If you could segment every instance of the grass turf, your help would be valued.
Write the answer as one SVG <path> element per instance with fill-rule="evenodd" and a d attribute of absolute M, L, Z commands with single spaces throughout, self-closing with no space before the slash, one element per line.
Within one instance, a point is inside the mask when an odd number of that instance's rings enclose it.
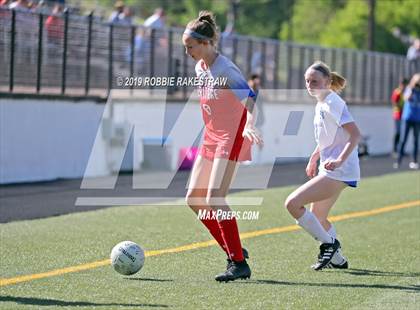
<path fill-rule="evenodd" d="M 212 278 L 225 268 L 224 255 L 218 247 L 214 246 L 178 253 L 147 257 L 144 268 L 133 277 L 124 277 L 117 274 L 108 266 L 0 287 L 0 309 L 52 308 L 94 308 L 106 309 L 167 308 L 304 309 L 323 309 L 328 307 L 342 309 L 419 309 L 418 297 L 420 292 L 419 241 L 420 207 L 414 207 L 377 215 L 340 221 L 335 224 L 346 255 L 350 262 L 350 270 L 329 270 L 314 272 L 309 267 L 317 255 L 317 243 L 302 231 L 268 235 L 244 240 L 243 244 L 250 252 L 250 263 L 253 273 L 251 280 L 222 284 L 216 283 Z M 209 234 L 187 207 L 153 206 L 119 207 L 38 220 L 16 222 L 0 225 L 1 240 L 0 271 L 2 279 L 56 269 L 105 259 L 115 244 L 123 240 L 133 240 L 147 250 L 170 248 L 210 239 Z M 420 177 L 413 171 L 362 180 L 358 189 L 347 189 L 340 198 L 331 215 L 368 210 L 419 199 Z M 295 187 L 287 187 L 261 191 L 245 192 L 235 195 L 264 197 L 264 205 L 256 207 L 239 207 L 234 209 L 260 211 L 259 220 L 239 221 L 240 231 L 244 232 L 294 224 L 293 220 L 281 206 L 286 197 Z"/>

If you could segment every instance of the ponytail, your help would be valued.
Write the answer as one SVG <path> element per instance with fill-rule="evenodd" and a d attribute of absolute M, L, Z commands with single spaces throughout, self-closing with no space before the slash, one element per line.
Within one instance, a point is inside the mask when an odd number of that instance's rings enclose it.
<path fill-rule="evenodd" d="M 214 45 L 217 43 L 218 37 L 217 33 L 218 29 L 213 13 L 208 11 L 200 11 L 198 17 L 187 24 L 187 33 L 200 42 L 203 41 L 210 41 L 211 44 Z"/>
<path fill-rule="evenodd" d="M 336 72 L 331 72 L 330 74 L 331 80 L 331 84 L 330 89 L 338 93 L 342 91 L 345 88 L 346 84 L 346 79 L 340 75 Z"/>

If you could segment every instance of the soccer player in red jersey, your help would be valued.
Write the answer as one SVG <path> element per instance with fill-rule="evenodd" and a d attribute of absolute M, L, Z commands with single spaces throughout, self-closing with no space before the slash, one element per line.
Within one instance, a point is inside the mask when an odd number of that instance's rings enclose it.
<path fill-rule="evenodd" d="M 192 210 L 197 213 L 199 218 L 228 256 L 228 263 L 226 271 L 216 276 L 216 281 L 230 281 L 251 277 L 251 271 L 246 261 L 248 254 L 246 250 L 242 248 L 236 218 L 229 215 L 231 211 L 225 199 L 235 174 L 238 162 L 251 160 L 251 143 L 259 144 L 263 142 L 254 126 L 255 112 L 254 108 L 255 100 L 255 94 L 249 87 L 245 79 L 236 65 L 224 56 L 219 54 L 216 47 L 217 39 L 217 28 L 213 14 L 206 11 L 201 11 L 198 17 L 188 23 L 182 38 L 186 53 L 197 62 L 195 69 L 200 85 L 198 90 L 203 119 L 205 124 L 204 139 L 192 170 L 186 200 Z"/>

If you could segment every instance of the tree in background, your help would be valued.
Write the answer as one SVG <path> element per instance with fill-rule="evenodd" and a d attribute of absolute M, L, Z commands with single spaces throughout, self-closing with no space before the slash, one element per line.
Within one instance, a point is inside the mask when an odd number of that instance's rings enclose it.
<path fill-rule="evenodd" d="M 278 34 L 281 28 L 286 22 L 289 17 L 290 8 L 293 4 L 293 0 L 241 0 L 238 5 L 238 16 L 236 22 L 235 29 L 238 33 L 243 34 L 278 39 Z"/>
<path fill-rule="evenodd" d="M 293 40 L 300 43 L 317 44 L 332 47 L 367 49 L 368 23 L 369 4 L 367 0 L 318 0 L 314 1 L 304 0 L 298 0 L 295 5 L 292 19 L 293 31 Z M 375 11 L 375 26 L 373 50 L 387 52 L 405 54 L 409 42 L 404 42 L 403 35 L 398 36 L 394 33 L 400 33 L 413 38 L 420 36 L 419 0 L 381 0 L 376 2 Z M 280 39 L 286 40 L 288 28 L 286 24 L 280 33 Z"/>
<path fill-rule="evenodd" d="M 138 23 L 152 14 L 155 8 L 162 7 L 166 14 L 167 25 L 184 27 L 188 21 L 197 16 L 199 10 L 210 10 L 214 12 L 222 31 L 226 27 L 228 11 L 232 11 L 232 4 L 236 4 L 235 13 L 234 33 L 294 41 L 300 43 L 346 48 L 368 49 L 368 36 L 369 4 L 373 0 L 175 0 L 124 0 L 125 4 L 133 8 Z M 387 52 L 405 54 L 410 40 L 420 35 L 419 0 L 376 0 L 375 4 L 373 50 Z M 67 3 L 80 5 L 86 8 L 105 8 L 110 12 L 115 0 L 94 0 L 90 1 L 72 0 L 67 0 Z"/>
<path fill-rule="evenodd" d="M 346 0 L 296 0 L 293 7 L 293 14 L 290 23 L 284 23 L 279 32 L 279 38 L 282 40 L 290 40 L 290 33 L 292 33 L 291 40 L 301 43 L 314 44 L 319 44 L 322 32 L 326 29 L 326 25 L 332 17 L 334 17 L 337 11 L 345 5 Z"/>
<path fill-rule="evenodd" d="M 228 12 L 232 10 L 233 3 L 236 3 L 236 18 L 234 28 L 234 32 L 245 35 L 251 35 L 276 39 L 278 38 L 278 33 L 284 21 L 289 17 L 288 13 L 294 0 L 175 0 L 124 0 L 125 5 L 132 7 L 138 20 L 143 20 L 152 14 L 155 8 L 162 7 L 166 12 L 167 25 L 184 27 L 192 18 L 197 17 L 199 10 L 209 10 L 215 13 L 217 21 L 220 26 L 222 31 L 227 23 L 227 18 Z M 93 0 L 89 1 L 73 0 L 66 0 L 70 5 L 77 6 L 81 6 L 85 10 L 90 10 L 95 9 L 100 12 L 106 11 L 111 12 L 115 0 Z"/>
<path fill-rule="evenodd" d="M 333 47 L 340 47 L 362 49 L 368 49 L 368 5 L 367 1 L 358 1 L 350 0 L 345 7 L 341 10 L 329 21 L 320 37 L 320 44 Z M 375 16 L 376 21 L 375 25 L 374 42 L 373 50 L 387 52 L 405 54 L 407 47 L 399 38 L 393 35 L 393 27 L 398 27 L 395 19 L 397 10 L 401 16 L 401 21 L 405 20 L 409 23 L 414 23 L 413 19 L 406 15 L 411 14 L 407 4 L 414 1 L 409 0 L 401 1 L 377 1 L 376 5 Z M 409 30 L 404 24 L 404 30 Z M 401 9 L 404 5 L 405 9 Z M 419 30 L 420 23 L 417 28 Z"/>
<path fill-rule="evenodd" d="M 155 9 L 159 7 L 164 8 L 167 24 L 172 26 L 183 27 L 193 18 L 197 16 L 200 10 L 210 10 L 215 13 L 219 24 L 224 25 L 226 22 L 226 13 L 229 8 L 229 1 L 225 0 L 218 0 L 216 1 L 210 0 L 154 0 L 123 0 L 124 4 L 133 9 L 137 23 L 140 23 L 149 16 L 153 14 Z M 83 10 L 87 11 L 94 10 L 100 14 L 103 15 L 109 14 L 112 10 L 115 0 L 91 0 L 87 1 L 75 0 L 67 0 L 67 3 L 74 6 L 81 6 Z M 102 16 L 105 18 L 108 16 Z"/>

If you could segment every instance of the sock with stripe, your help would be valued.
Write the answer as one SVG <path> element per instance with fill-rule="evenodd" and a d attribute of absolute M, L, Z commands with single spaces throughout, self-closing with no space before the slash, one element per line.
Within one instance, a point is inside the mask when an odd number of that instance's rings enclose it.
<path fill-rule="evenodd" d="M 340 247 L 334 255 L 331 261 L 334 264 L 339 265 L 343 264 L 346 260 L 346 259 L 342 254 L 341 248 Z M 329 235 L 335 239 L 336 239 L 337 235 L 335 227 L 331 224 L 331 226 L 329 230 L 328 231 Z"/>

